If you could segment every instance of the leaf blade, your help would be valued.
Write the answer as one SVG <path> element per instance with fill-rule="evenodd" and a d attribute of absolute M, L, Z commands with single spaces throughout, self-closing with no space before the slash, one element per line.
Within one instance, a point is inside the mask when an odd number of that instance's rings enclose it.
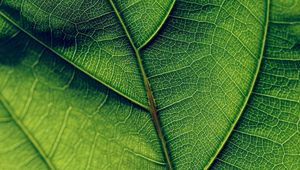
<path fill-rule="evenodd" d="M 35 42 L 29 39 L 23 32 L 2 46 L 0 53 L 0 77 L 6 80 L 0 82 L 0 91 L 5 100 L 11 104 L 12 111 L 34 137 L 38 142 L 45 152 L 46 157 L 52 162 L 57 169 L 112 168 L 120 168 L 120 166 L 129 169 L 135 168 L 164 169 L 164 165 L 162 155 L 159 149 L 159 143 L 149 116 L 145 111 L 139 108 L 135 108 L 133 104 L 122 98 L 105 87 L 99 84 L 71 66 Z M 9 165 L 10 161 L 1 162 L 0 167 L 3 168 L 20 165 L 20 167 L 28 168 L 35 165 L 35 161 L 26 164 L 25 156 L 19 159 L 16 165 Z M 10 53 L 13 57 L 8 57 L 6 52 L 15 47 L 14 53 Z M 14 154 L 10 155 L 5 154 L 6 158 L 13 159 L 15 153 L 9 150 Z M 13 46 L 10 44 L 20 44 L 20 46 Z M 17 87 L 22 83 L 22 88 Z M 40 168 L 46 167 L 42 164 Z"/>
<path fill-rule="evenodd" d="M 152 40 L 164 24 L 170 13 L 175 3 L 175 0 L 161 0 L 153 2 L 154 1 L 138 1 L 134 2 L 129 1 L 113 0 L 112 2 L 122 16 L 124 23 L 128 29 L 129 34 L 132 35 L 133 42 L 135 47 L 139 49 L 145 46 L 148 42 Z"/>
<path fill-rule="evenodd" d="M 146 68 L 146 78 L 150 80 L 157 104 L 164 134 L 168 142 L 168 148 L 171 152 L 171 156 L 176 168 L 183 168 L 187 166 L 194 168 L 204 167 L 210 164 L 220 150 L 240 115 L 239 110 L 243 110 L 253 85 L 259 65 L 262 48 L 259 42 L 264 40 L 262 32 L 266 33 L 264 27 L 267 22 L 263 19 L 263 15 L 267 15 L 265 2 L 254 2 L 243 0 L 241 1 L 216 1 L 212 3 L 188 1 L 176 1 L 173 11 L 161 30 L 155 33 L 155 37 L 151 37 L 151 42 L 142 48 L 136 48 L 141 54 L 143 61 L 142 65 Z M 288 40 L 282 47 L 295 49 L 292 53 L 279 48 L 273 44 L 272 51 L 272 57 L 267 58 L 267 65 L 263 59 L 263 67 L 267 68 L 267 76 L 263 73 L 265 78 L 275 76 L 269 71 L 276 66 L 282 70 L 287 69 L 282 65 L 276 64 L 277 60 L 298 62 L 297 44 L 293 44 Z M 243 168 L 250 167 L 248 160 L 241 164 L 234 164 L 222 158 L 217 158 L 221 163 L 220 169 L 227 163 L 228 168 Z M 297 96 L 288 91 L 291 98 L 289 102 L 298 102 Z M 297 31 L 297 22 L 289 23 L 296 28 L 289 27 L 288 32 Z M 273 96 L 255 91 L 252 95 L 267 97 Z M 285 16 L 280 16 L 280 21 L 272 21 L 283 24 L 287 23 Z M 283 51 L 287 54 L 288 58 L 275 54 Z M 243 124 L 239 126 L 244 127 L 249 123 L 242 117 Z M 163 163 L 150 158 L 143 157 L 161 165 Z M 60 138 L 64 132 L 60 131 L 56 138 Z M 55 142 L 52 148 L 57 148 L 59 142 Z M 263 89 L 266 85 L 262 86 L 259 79 L 258 86 Z M 225 153 L 225 157 L 227 144 L 221 154 Z M 292 137 L 290 141 L 295 142 L 296 138 Z M 281 80 L 282 76 L 275 75 Z M 219 164 L 212 164 L 219 168 Z M 291 70 L 286 70 L 285 73 L 291 72 Z M 297 64 L 292 70 L 298 68 Z M 274 38 L 274 42 L 280 41 Z M 296 78 L 293 76 L 287 80 Z M 256 148 L 256 152 L 262 151 Z M 50 155 L 56 152 L 52 150 Z M 246 136 L 248 132 L 241 135 Z"/>
<path fill-rule="evenodd" d="M 251 88 L 257 72 L 262 51 L 262 44 L 266 30 L 266 20 L 267 5 L 266 1 L 255 2 L 249 1 L 216 1 L 211 3 L 205 2 L 177 1 L 165 26 L 153 41 L 141 53 L 157 105 L 161 122 L 175 168 L 181 169 L 186 167 L 195 168 L 205 168 L 218 152 L 232 129 L 247 100 L 247 95 L 251 92 Z"/>
<path fill-rule="evenodd" d="M 55 3 L 51 2 L 44 3 L 36 1 L 36 2 L 27 1 L 23 4 L 18 1 L 3 1 L 0 7 L 1 13 L 18 27 L 26 32 L 35 39 L 82 71 L 109 87 L 121 95 L 147 109 L 147 100 L 146 93 L 143 87 L 143 82 L 138 69 L 136 60 L 131 56 L 134 56 L 134 52 L 121 26 L 110 5 L 106 0 L 100 3 L 96 1 L 90 2 L 93 5 L 91 9 L 88 3 L 79 4 L 67 1 L 60 2 L 55 8 Z M 66 6 L 77 12 L 70 13 L 71 10 L 66 10 L 64 14 L 59 12 Z M 86 11 L 86 13 L 80 14 L 80 10 Z M 57 9 L 51 13 L 50 9 Z M 77 15 L 82 17 L 75 17 Z M 22 11 L 20 14 L 18 11 Z"/>
<path fill-rule="evenodd" d="M 289 11 L 282 2 L 273 1 L 271 8 L 271 21 L 269 26 L 267 42 L 264 54 L 262 68 L 261 66 L 260 74 L 250 101 L 239 123 L 223 151 L 214 163 L 213 169 L 220 169 L 229 168 L 234 166 L 246 169 L 270 169 L 275 168 L 284 169 L 297 169 L 299 166 L 299 153 L 300 153 L 298 141 L 299 135 L 297 124 L 299 124 L 299 113 L 300 108 L 299 95 L 299 73 L 300 65 L 299 61 L 300 51 L 298 46 L 299 42 L 299 26 L 289 19 L 296 18 L 292 8 Z M 286 11 L 288 15 L 284 13 L 278 13 L 275 11 Z M 292 4 L 293 1 L 286 1 L 285 4 Z M 228 158 L 234 153 L 237 153 L 235 157 Z M 290 5 L 291 8 L 298 5 Z M 280 18 L 280 22 L 275 21 Z M 289 24 L 290 21 L 294 24 Z"/>

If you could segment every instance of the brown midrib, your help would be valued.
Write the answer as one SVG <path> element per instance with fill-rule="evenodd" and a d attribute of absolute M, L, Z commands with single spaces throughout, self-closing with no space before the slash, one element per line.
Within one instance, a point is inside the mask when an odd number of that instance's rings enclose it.
<path fill-rule="evenodd" d="M 167 168 L 171 170 L 173 169 L 169 151 L 167 147 L 167 143 L 164 135 L 162 129 L 161 123 L 158 115 L 157 108 L 155 103 L 155 99 L 152 92 L 151 86 L 150 84 L 144 68 L 140 54 L 139 48 L 136 47 L 123 20 L 118 11 L 113 1 L 109 0 L 110 3 L 123 28 L 128 39 L 134 51 L 137 58 L 140 71 L 142 75 L 145 89 L 146 90 L 149 107 L 149 111 L 151 115 L 152 121 L 153 123 L 161 145 L 163 153 Z"/>

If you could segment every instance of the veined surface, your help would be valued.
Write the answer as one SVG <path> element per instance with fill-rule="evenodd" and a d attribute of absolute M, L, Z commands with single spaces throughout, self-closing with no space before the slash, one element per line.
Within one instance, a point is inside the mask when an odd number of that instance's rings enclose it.
<path fill-rule="evenodd" d="M 2 130 L 1 141 L 0 167 L 8 168 L 15 167 L 32 169 L 157 169 L 168 168 L 167 157 L 174 169 L 230 168 L 245 169 L 296 168 L 300 166 L 293 162 L 299 162 L 299 106 L 299 17 L 299 1 L 252 1 L 248 0 L 202 1 L 198 0 L 188 1 L 107 1 L 98 0 L 88 1 L 69 1 L 1 0 L 0 40 L 0 92 L 1 96 L 0 115 Z M 159 122 L 161 135 L 157 135 L 147 108 L 159 118 L 153 122 Z M 148 106 L 148 102 L 156 103 L 154 109 Z M 13 158 L 16 152 L 21 153 L 18 160 Z M 143 81 L 152 85 L 145 89 Z M 149 90 L 153 96 L 147 97 Z M 12 138 L 7 138 L 9 134 L 14 134 Z M 239 119 L 237 126 L 233 129 Z"/>

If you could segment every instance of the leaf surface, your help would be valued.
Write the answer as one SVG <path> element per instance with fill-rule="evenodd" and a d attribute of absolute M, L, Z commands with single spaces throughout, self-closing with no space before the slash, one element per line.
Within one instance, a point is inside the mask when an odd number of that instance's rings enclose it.
<path fill-rule="evenodd" d="M 247 106 L 246 110 L 229 140 L 214 164 L 213 169 L 299 169 L 300 165 L 300 83 L 300 14 L 300 1 L 273 1 L 271 8 L 271 14 L 266 46 L 263 59 L 262 64 L 257 82 Z"/>
<path fill-rule="evenodd" d="M 290 2 L 272 1 L 270 21 L 283 23 L 270 23 L 268 37 L 267 32 L 269 9 L 269 1 L 210 1 L 155 1 L 94 1 L 85 2 L 69 1 L 55 2 L 3 0 L 0 9 L 4 20 L 0 20 L 2 43 L 0 57 L 1 81 L 0 88 L 4 123 L 12 127 L 8 132 L 16 134 L 12 140 L 17 143 L 3 142 L 3 146 L 10 145 L 14 149 L 24 138 L 26 150 L 22 149 L 22 154 L 34 155 L 32 159 L 24 156 L 22 161 L 14 162 L 12 149 L 3 152 L 12 154 L 3 158 L 3 165 L 7 167 L 13 164 L 23 167 L 69 169 L 159 169 L 171 166 L 176 169 L 229 168 L 256 169 L 254 162 L 260 160 L 260 169 L 284 166 L 290 169 L 299 165 L 286 163 L 297 161 L 298 156 L 297 143 L 299 127 L 299 78 L 298 47 L 299 27 L 297 23 L 297 1 Z M 272 152 L 278 139 L 278 133 L 292 133 L 286 140 L 288 144 L 276 153 L 268 155 L 264 153 Z M 271 120 L 260 119 L 261 114 L 273 115 Z M 293 9 L 285 14 L 281 13 L 283 9 Z M 250 157 L 244 157 L 243 151 L 249 152 Z M 259 121 L 253 123 L 253 117 Z M 12 48 L 19 48 L 13 52 Z M 237 127 L 233 130 L 239 119 Z"/>
<path fill-rule="evenodd" d="M 164 165 L 158 139 L 154 130 L 149 114 L 139 108 L 137 108 L 131 103 L 74 68 L 42 46 L 31 40 L 23 33 L 19 32 L 5 43 L 1 44 L 0 59 L 1 64 L 0 71 L 0 97 L 1 101 L 0 106 L 0 169 L 121 169 L 162 169 Z"/>
<path fill-rule="evenodd" d="M 79 1 L 34 1 L 30 0 L 22 1 L 10 1 L 4 0 L 1 6 L 1 13 L 14 22 L 21 29 L 45 46 L 50 50 L 68 61 L 81 70 L 120 94 L 147 108 L 147 98 L 134 54 L 134 51 L 130 44 L 122 27 L 111 5 L 115 2 L 104 0 L 101 1 L 95 0 L 83 3 Z M 119 1 L 122 8 L 129 7 L 129 4 L 122 5 Z M 146 34 L 142 37 L 148 38 Z"/>

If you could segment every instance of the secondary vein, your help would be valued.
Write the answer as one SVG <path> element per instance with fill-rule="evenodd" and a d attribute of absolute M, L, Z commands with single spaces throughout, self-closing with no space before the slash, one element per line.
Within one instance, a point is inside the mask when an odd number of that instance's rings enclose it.
<path fill-rule="evenodd" d="M 266 12 L 264 30 L 262 42 L 262 46 L 259 57 L 256 70 L 248 93 L 246 97 L 245 101 L 241 109 L 229 130 L 225 138 L 218 149 L 217 150 L 214 155 L 209 161 L 205 167 L 204 169 L 209 169 L 227 142 L 229 138 L 234 130 L 234 129 L 246 108 L 248 102 L 253 91 L 261 66 L 266 40 L 269 22 L 270 4 L 270 0 L 266 0 Z"/>
<path fill-rule="evenodd" d="M 142 75 L 145 88 L 147 95 L 149 107 L 149 111 L 151 115 L 155 128 L 157 134 L 160 140 L 164 156 L 167 166 L 168 169 L 173 169 L 171 160 L 169 152 L 167 146 L 166 140 L 163 133 L 157 111 L 154 97 L 152 92 L 151 87 L 144 68 L 140 54 L 139 49 L 135 46 L 133 41 L 122 18 L 119 13 L 117 8 L 112 0 L 109 0 L 110 3 L 123 28 L 125 32 L 125 33 L 128 38 L 137 58 L 138 64 Z"/>
<path fill-rule="evenodd" d="M 3 104 L 4 108 L 10 115 L 13 120 L 19 128 L 24 133 L 27 138 L 31 143 L 34 147 L 40 156 L 41 156 L 48 167 L 49 169 L 54 170 L 56 169 L 54 165 L 51 161 L 47 156 L 46 154 L 40 145 L 31 134 L 23 124 L 18 118 L 13 111 L 0 92 L 0 102 Z"/>
<path fill-rule="evenodd" d="M 87 75 L 93 79 L 97 81 L 113 91 L 137 105 L 146 110 L 148 110 L 148 107 L 142 103 L 129 96 L 115 88 L 110 85 L 106 82 L 98 78 L 82 68 L 75 64 L 70 60 L 68 59 L 58 52 L 45 43 L 41 41 L 31 33 L 23 28 L 17 23 L 11 19 L 4 13 L 0 11 L 0 17 L 2 17 L 7 21 L 27 35 L 39 44 L 41 45 L 53 53 L 58 56 L 62 59 L 70 64 L 74 67 Z"/>

